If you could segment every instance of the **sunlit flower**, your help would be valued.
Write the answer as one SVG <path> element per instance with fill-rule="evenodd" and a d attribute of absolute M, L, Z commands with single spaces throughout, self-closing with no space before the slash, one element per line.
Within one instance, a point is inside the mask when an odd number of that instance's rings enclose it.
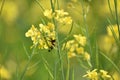
<path fill-rule="evenodd" d="M 77 55 L 73 52 L 68 52 L 68 58 L 71 58 L 76 56 Z"/>
<path fill-rule="evenodd" d="M 70 58 L 77 56 L 80 57 L 84 60 L 90 60 L 90 56 L 84 49 L 84 47 L 86 43 L 86 37 L 85 36 L 81 36 L 81 34 L 77 35 L 74 35 L 74 39 L 72 40 L 70 40 L 63 44 L 63 48 L 67 50 L 68 52 L 69 59 Z M 85 38 L 84 42 L 82 39 L 84 39 Z M 81 43 L 81 41 L 82 41 L 82 42 Z M 82 45 L 82 46 L 81 47 L 81 45 Z M 83 47 L 83 45 L 84 45 L 84 46 Z"/>
<path fill-rule="evenodd" d="M 98 77 L 97 69 L 95 69 L 91 71 L 87 71 L 87 74 L 82 77 L 86 77 L 91 80 L 99 80 Z"/>
<path fill-rule="evenodd" d="M 61 17 L 63 17 L 67 15 L 69 15 L 69 13 L 68 12 L 64 12 L 64 10 L 62 9 L 60 10 L 55 10 L 56 16 L 57 19 Z"/>
<path fill-rule="evenodd" d="M 45 14 L 43 15 L 50 19 L 52 19 L 53 15 L 52 13 L 52 9 L 48 9 L 46 10 L 45 10 L 43 14 Z"/>
<path fill-rule="evenodd" d="M 72 22 L 72 21 L 71 17 L 63 17 L 65 18 L 60 18 L 57 20 L 61 23 L 67 24 L 71 24 Z"/>
<path fill-rule="evenodd" d="M 110 80 L 111 78 L 110 74 L 109 76 L 108 73 L 108 72 L 104 70 L 100 70 L 101 77 L 104 79 L 109 79 Z"/>
<path fill-rule="evenodd" d="M 71 24 L 72 22 L 72 21 L 71 17 L 70 17 L 68 12 L 64 12 L 64 10 L 62 9 L 60 10 L 55 10 L 55 19 L 61 23 L 67 24 Z"/>
<path fill-rule="evenodd" d="M 38 40 L 40 37 L 40 33 L 37 28 L 36 29 L 34 25 L 32 25 L 32 27 L 28 30 L 29 31 L 25 33 L 26 38 L 27 37 L 31 37 L 31 40 L 34 42 L 32 43 L 36 45 L 38 41 Z"/>
<path fill-rule="evenodd" d="M 100 79 L 105 80 L 112 80 L 112 78 L 109 74 L 108 76 L 108 72 L 104 70 L 101 70 L 97 71 L 97 69 L 95 69 L 91 71 L 87 71 L 87 74 L 82 77 L 85 77 L 91 80 L 102 80 Z"/>
<path fill-rule="evenodd" d="M 90 54 L 86 52 L 84 54 L 84 60 L 85 60 L 89 61 L 90 59 Z"/>
<path fill-rule="evenodd" d="M 1 67 L 0 68 L 0 77 L 3 79 L 10 79 L 11 76 L 8 70 L 3 66 Z"/>
<path fill-rule="evenodd" d="M 45 10 L 43 14 L 44 14 L 44 17 L 45 15 L 48 19 L 52 19 L 54 17 L 58 22 L 66 24 L 71 24 L 72 23 L 72 19 L 69 15 L 69 13 L 64 11 L 63 9 L 59 10 L 55 10 L 55 12 L 52 12 L 52 9 L 48 9 L 50 10 Z"/>
<path fill-rule="evenodd" d="M 78 47 L 77 46 L 76 51 L 78 54 L 83 54 L 84 52 L 84 48 L 82 47 Z"/>
<path fill-rule="evenodd" d="M 74 35 L 74 38 L 77 40 L 75 41 L 79 41 L 77 42 L 83 46 L 87 45 L 86 44 L 86 37 L 81 35 L 81 34 L 77 35 Z"/>
<path fill-rule="evenodd" d="M 35 28 L 33 24 L 32 26 L 25 35 L 27 36 L 25 37 L 31 37 L 31 39 L 33 42 L 33 46 L 36 46 L 34 45 L 38 46 L 39 49 L 53 49 L 55 46 L 55 39 L 56 41 L 55 34 L 55 28 L 54 24 L 50 23 L 46 24 L 48 25 L 39 24 L 39 29 Z"/>

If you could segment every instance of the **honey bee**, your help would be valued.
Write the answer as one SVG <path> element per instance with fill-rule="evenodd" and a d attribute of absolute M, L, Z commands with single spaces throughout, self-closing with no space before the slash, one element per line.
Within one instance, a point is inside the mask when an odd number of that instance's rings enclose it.
<path fill-rule="evenodd" d="M 50 44 L 48 52 L 50 52 L 55 46 L 55 44 L 56 40 L 54 39 L 50 39 L 51 46 Z"/>

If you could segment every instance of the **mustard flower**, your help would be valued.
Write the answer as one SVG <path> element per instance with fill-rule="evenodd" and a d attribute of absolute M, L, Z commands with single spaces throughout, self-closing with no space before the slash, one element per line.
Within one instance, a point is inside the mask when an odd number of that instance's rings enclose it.
<path fill-rule="evenodd" d="M 58 22 L 66 24 L 71 24 L 72 22 L 72 21 L 71 17 L 70 17 L 68 12 L 64 12 L 64 10 L 62 9 L 60 10 L 55 10 L 55 18 Z"/>
<path fill-rule="evenodd" d="M 32 25 L 32 27 L 28 30 L 29 31 L 25 33 L 26 38 L 27 37 L 31 37 L 31 41 L 32 40 L 34 45 L 36 45 L 38 42 L 39 37 L 40 39 L 40 33 L 37 28 L 36 29 L 34 25 Z"/>
<path fill-rule="evenodd" d="M 86 77 L 91 80 L 99 80 L 98 77 L 97 69 L 95 69 L 91 71 L 87 71 L 87 74 L 82 77 Z"/>
<path fill-rule="evenodd" d="M 78 54 L 83 54 L 84 52 L 84 48 L 82 47 L 78 47 L 77 46 L 76 51 Z"/>
<path fill-rule="evenodd" d="M 64 12 L 64 10 L 62 9 L 60 10 L 55 10 L 56 16 L 56 18 L 63 17 L 67 15 L 69 15 L 69 13 L 68 12 Z"/>
<path fill-rule="evenodd" d="M 90 54 L 87 52 L 85 52 L 84 55 L 84 60 L 85 60 L 89 61 L 90 59 Z"/>
<path fill-rule="evenodd" d="M 105 80 L 107 80 L 110 79 L 108 80 L 112 79 L 110 75 L 108 75 L 108 72 L 104 70 L 100 70 L 101 77 Z"/>
<path fill-rule="evenodd" d="M 64 11 L 63 9 L 59 10 L 55 10 L 55 12 L 52 12 L 52 9 L 46 9 L 43 13 L 45 17 L 47 17 L 49 19 L 56 18 L 54 19 L 61 23 L 66 24 L 71 24 L 72 23 L 72 19 L 69 15 L 69 13 Z"/>
<path fill-rule="evenodd" d="M 83 46 L 87 45 L 86 44 L 86 37 L 81 35 L 81 34 L 77 35 L 74 35 L 75 40 L 80 44 Z"/>
<path fill-rule="evenodd" d="M 48 9 L 43 12 L 44 16 L 45 16 L 49 19 L 52 19 L 53 17 L 52 9 Z"/>
<path fill-rule="evenodd" d="M 71 58 L 76 56 L 77 55 L 73 52 L 68 52 L 68 58 Z"/>
<path fill-rule="evenodd" d="M 108 72 L 104 70 L 101 70 L 97 71 L 97 69 L 95 69 L 91 71 L 87 71 L 87 74 L 82 77 L 86 77 L 91 80 L 101 80 L 99 79 L 106 80 L 112 80 L 112 78 L 109 74 L 108 76 Z"/>
<path fill-rule="evenodd" d="M 26 32 L 25 36 L 27 37 L 31 37 L 31 39 L 33 42 L 33 46 L 37 45 L 39 49 L 50 49 L 50 50 L 54 48 L 55 46 L 55 41 L 56 43 L 55 39 L 56 41 L 55 34 L 55 28 L 54 24 L 50 23 L 46 24 L 48 25 L 39 24 L 39 29 L 35 28 L 33 24 L 32 27 L 27 31 L 29 32 Z"/>
<path fill-rule="evenodd" d="M 90 60 L 90 56 L 84 49 L 84 47 L 86 43 L 86 37 L 85 36 L 81 36 L 81 34 L 77 35 L 74 35 L 74 39 L 72 40 L 67 41 L 66 44 L 64 42 L 63 47 L 64 48 L 68 51 L 68 54 L 69 58 L 76 57 L 74 56 L 79 56 L 80 57 L 84 59 L 82 60 Z M 84 40 L 83 41 L 83 39 L 84 39 Z M 82 42 L 81 43 L 81 41 L 82 41 Z M 83 47 L 83 45 L 84 45 L 84 46 Z"/>

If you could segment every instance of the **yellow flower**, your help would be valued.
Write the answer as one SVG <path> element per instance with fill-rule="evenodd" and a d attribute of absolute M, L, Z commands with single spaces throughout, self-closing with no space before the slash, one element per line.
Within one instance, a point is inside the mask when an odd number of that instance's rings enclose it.
<path fill-rule="evenodd" d="M 52 9 L 48 9 L 46 10 L 45 10 L 43 14 L 45 14 L 43 15 L 50 19 L 52 19 L 53 15 L 52 13 Z"/>
<path fill-rule="evenodd" d="M 82 47 L 77 47 L 76 50 L 77 54 L 83 54 L 84 52 L 84 48 Z"/>
<path fill-rule="evenodd" d="M 63 9 L 59 10 L 55 10 L 55 12 L 52 12 L 52 9 L 49 9 L 45 10 L 43 14 L 44 14 L 44 17 L 45 15 L 48 19 L 52 19 L 54 17 L 58 22 L 66 24 L 71 24 L 72 22 L 72 20 L 70 16 L 67 16 L 70 14 L 68 12 L 64 12 L 64 10 Z"/>
<path fill-rule="evenodd" d="M 72 21 L 71 17 L 63 17 L 65 18 L 60 18 L 57 20 L 61 23 L 67 24 L 71 24 L 72 22 Z"/>
<path fill-rule="evenodd" d="M 68 52 L 68 58 L 71 58 L 76 56 L 77 55 L 73 52 Z"/>
<path fill-rule="evenodd" d="M 78 43 L 82 45 L 83 46 L 87 45 L 86 44 L 86 37 L 81 35 L 81 34 L 77 35 L 74 35 L 75 40 L 79 42 Z"/>
<path fill-rule="evenodd" d="M 118 26 L 116 25 L 110 25 L 107 27 L 107 31 L 108 35 L 113 37 L 113 33 L 114 32 L 117 38 L 119 38 L 119 33 Z M 113 32 L 111 31 L 113 30 Z"/>
<path fill-rule="evenodd" d="M 72 20 L 70 16 L 67 16 L 70 14 L 68 12 L 64 12 L 64 10 L 62 9 L 60 10 L 55 10 L 55 18 L 58 22 L 66 24 L 71 24 L 72 22 Z"/>
<path fill-rule="evenodd" d="M 68 12 L 64 12 L 64 10 L 62 9 L 60 10 L 55 10 L 56 14 L 56 18 L 63 17 L 67 15 L 69 15 L 69 13 Z"/>
<path fill-rule="evenodd" d="M 47 27 L 50 31 L 54 31 L 55 29 L 55 28 L 54 24 L 50 23 L 48 23 L 48 27 Z"/>
<path fill-rule="evenodd" d="M 0 77 L 3 79 L 10 79 L 11 77 L 10 73 L 8 71 L 5 67 L 1 66 L 3 67 L 0 67 Z"/>
<path fill-rule="evenodd" d="M 26 35 L 25 33 L 26 37 L 31 37 L 31 39 L 33 42 L 33 46 L 37 45 L 39 49 L 50 49 L 48 48 L 53 49 L 55 45 L 55 38 L 56 40 L 55 35 L 55 28 L 54 24 L 50 23 L 46 24 L 48 25 L 39 24 L 39 29 L 35 28 L 33 24 L 31 28 L 30 29 L 30 31 L 29 29 L 27 33 L 26 31 Z"/>
<path fill-rule="evenodd" d="M 90 56 L 86 51 L 84 54 L 84 60 L 88 60 L 86 61 L 90 60 Z"/>
<path fill-rule="evenodd" d="M 26 38 L 27 37 L 31 37 L 31 41 L 32 40 L 34 45 L 36 45 L 38 41 L 38 40 L 40 37 L 40 33 L 37 28 L 33 27 L 35 26 L 33 24 L 32 27 L 28 30 L 29 31 L 25 33 Z"/>
<path fill-rule="evenodd" d="M 84 47 L 86 43 L 86 37 L 85 36 L 81 36 L 81 34 L 77 35 L 74 35 L 74 39 L 72 40 L 67 41 L 65 45 L 65 43 L 63 44 L 63 48 L 67 50 L 68 52 L 68 56 L 70 56 L 69 59 L 71 56 L 75 56 L 73 57 L 77 56 L 81 56 L 82 58 L 82 59 L 86 60 L 90 60 L 90 55 L 86 52 L 84 51 Z M 81 41 L 82 41 L 82 42 L 81 43 Z M 82 45 L 82 46 L 81 47 L 81 45 Z M 83 45 L 84 45 L 84 46 L 83 47 Z"/>
<path fill-rule="evenodd" d="M 86 77 L 91 80 L 98 80 L 98 76 L 97 69 L 92 70 L 94 71 L 87 71 L 87 74 L 82 77 Z"/>
<path fill-rule="evenodd" d="M 108 72 L 104 70 L 100 70 L 101 77 L 104 79 L 109 79 L 110 80 L 111 78 L 110 74 L 109 76 L 108 73 Z"/>

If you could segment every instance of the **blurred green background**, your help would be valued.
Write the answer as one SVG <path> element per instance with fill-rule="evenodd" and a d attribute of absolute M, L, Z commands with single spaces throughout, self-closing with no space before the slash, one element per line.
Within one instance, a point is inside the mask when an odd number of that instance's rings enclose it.
<path fill-rule="evenodd" d="M 25 37 L 25 34 L 27 31 L 31 26 L 33 23 L 36 27 L 37 26 L 41 23 L 41 18 L 44 18 L 43 15 L 42 11 L 38 4 L 33 0 L 5 0 L 5 3 L 2 12 L 0 16 L 0 63 L 1 65 L 0 66 L 3 66 L 9 71 L 11 78 L 7 80 L 17 80 L 17 76 L 19 77 L 20 74 L 26 63 L 28 59 L 24 49 L 25 46 L 29 54 L 32 51 L 30 48 L 31 44 L 32 46 L 32 41 L 28 38 Z M 106 33 L 106 28 L 109 24 L 107 20 L 107 18 L 110 18 L 112 22 L 112 24 L 116 24 L 115 20 L 111 17 L 111 16 L 107 2 L 107 0 L 94 0 L 88 1 L 90 0 L 85 0 L 85 4 L 89 10 L 87 14 L 87 21 L 89 28 L 90 32 L 90 36 L 95 34 L 96 36 L 96 40 L 100 38 L 98 37 Z M 81 3 L 79 2 L 82 0 L 59 0 L 60 8 L 63 9 L 68 12 L 72 18 L 74 22 L 79 23 L 79 25 L 75 25 L 72 32 L 74 33 L 78 33 L 80 32 L 79 27 L 80 26 L 83 26 L 83 20 Z M 39 61 L 40 63 L 36 66 L 28 71 L 27 72 L 24 80 L 49 80 L 49 75 L 45 69 L 42 62 L 41 57 L 39 57 L 36 55 L 33 59 L 31 63 L 31 65 Z M 80 80 L 81 75 L 83 75 L 81 68 L 73 61 L 73 63 L 71 64 L 75 65 L 75 80 Z M 38 51 L 45 56 L 51 65 L 53 64 L 54 66 L 54 63 L 53 63 L 55 55 L 52 57 L 51 58 L 52 54 L 50 54 L 46 51 L 42 50 Z M 45 9 L 50 9 L 50 1 L 48 0 L 38 0 Z M 69 26 L 65 26 L 67 27 L 63 27 L 59 28 L 60 34 L 61 34 L 60 38 L 61 37 L 67 34 L 66 29 L 69 29 Z M 111 0 L 111 7 L 114 14 L 114 5 L 113 1 L 115 0 Z M 0 0 L 0 6 L 2 5 L 2 1 L 4 0 Z M 120 0 L 118 0 L 118 6 L 120 6 Z M 118 8 L 118 12 L 120 12 L 120 8 Z"/>

